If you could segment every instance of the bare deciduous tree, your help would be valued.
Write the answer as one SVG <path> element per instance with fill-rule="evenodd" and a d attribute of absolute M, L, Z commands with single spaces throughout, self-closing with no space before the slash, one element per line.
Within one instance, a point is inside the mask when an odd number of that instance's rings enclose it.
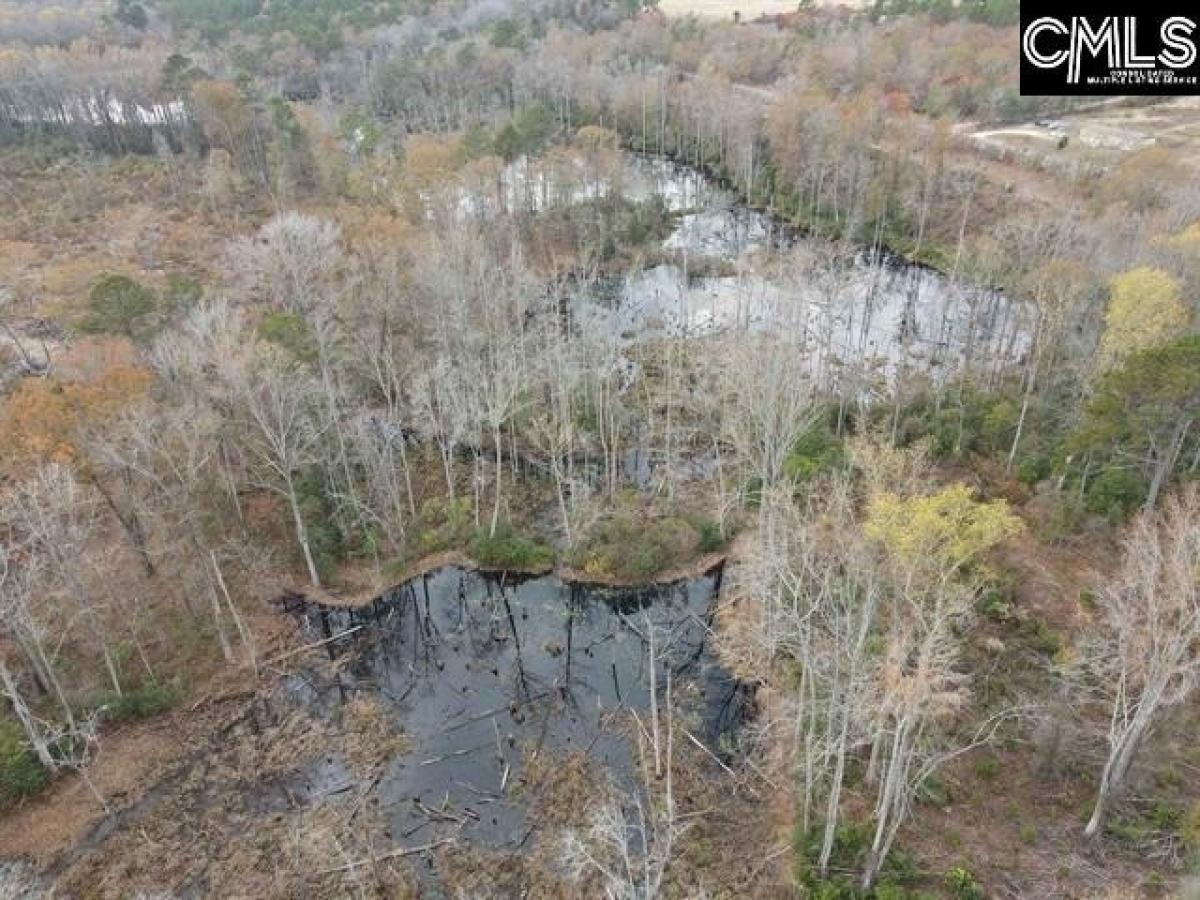
<path fill-rule="evenodd" d="M 568 829 L 562 837 L 561 858 L 570 875 L 577 881 L 588 874 L 598 874 L 607 900 L 650 900 L 659 896 L 675 849 L 688 828 L 677 812 L 674 790 L 674 710 L 670 662 L 663 666 L 666 676 L 664 705 L 660 708 L 656 675 L 664 649 L 656 632 L 657 627 L 646 615 L 639 630 L 646 643 L 651 703 L 651 720 L 649 729 L 631 709 L 636 726 L 641 784 L 629 797 L 610 796 L 596 807 L 585 830 Z"/>
<path fill-rule="evenodd" d="M 1165 503 L 1161 513 L 1143 512 L 1132 522 L 1125 537 L 1120 570 L 1098 594 L 1108 632 L 1097 657 L 1102 684 L 1112 704 L 1108 735 L 1109 753 L 1102 772 L 1093 813 L 1084 831 L 1089 837 L 1098 834 L 1107 807 L 1126 782 L 1130 767 L 1159 712 L 1192 696 L 1200 680 L 1200 493 L 1193 486 Z"/>
<path fill-rule="evenodd" d="M 92 639 L 99 647 L 112 689 L 119 696 L 123 691 L 104 613 L 106 599 L 96 587 L 97 576 L 102 576 L 106 560 L 91 543 L 99 525 L 97 504 L 88 489 L 63 465 L 53 463 L 39 468 L 32 478 L 20 486 L 11 505 L 12 520 L 24 536 L 26 551 L 40 560 L 38 586 L 41 591 L 52 593 L 61 600 L 63 610 L 70 610 L 75 614 L 59 626 L 60 634 L 68 631 L 72 618 L 84 622 Z"/>
<path fill-rule="evenodd" d="M 242 280 L 245 288 L 260 292 L 279 307 L 295 314 L 307 315 L 320 299 L 322 290 L 328 287 L 331 274 L 337 270 L 342 260 L 338 228 L 334 223 L 309 215 L 292 211 L 278 214 L 268 221 L 255 237 L 239 239 L 229 247 L 231 266 L 236 276 Z"/>
<path fill-rule="evenodd" d="M 871 548 L 853 523 L 854 501 L 848 481 L 837 477 L 823 486 L 823 497 L 803 512 L 789 501 L 784 524 L 786 551 L 776 555 L 771 580 L 776 596 L 763 598 L 778 605 L 777 653 L 784 653 L 798 664 L 801 679 L 788 707 L 800 745 L 795 748 L 802 786 L 801 823 L 807 832 L 813 802 L 822 797 L 825 805 L 822 843 L 817 865 L 823 878 L 827 873 L 837 831 L 847 762 L 855 750 L 869 743 L 873 712 L 880 702 L 872 658 L 872 639 L 879 631 L 879 611 L 887 589 Z"/>
<path fill-rule="evenodd" d="M 311 583 L 319 587 L 321 582 L 302 508 L 299 480 L 303 469 L 318 462 L 319 441 L 324 425 L 316 419 L 312 407 L 319 387 L 302 373 L 294 369 L 265 365 L 250 370 L 248 379 L 241 387 L 239 400 L 246 419 L 246 427 L 240 432 L 247 452 L 258 465 L 257 485 L 283 496 L 290 508 L 296 540 L 302 552 Z"/>

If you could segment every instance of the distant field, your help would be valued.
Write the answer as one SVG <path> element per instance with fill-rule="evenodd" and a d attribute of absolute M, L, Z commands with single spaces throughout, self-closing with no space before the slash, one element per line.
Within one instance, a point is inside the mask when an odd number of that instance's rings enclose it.
<path fill-rule="evenodd" d="M 1084 163 L 1109 168 L 1136 151 L 1156 146 L 1170 150 L 1179 161 L 1200 170 L 1200 97 L 1177 97 L 1147 105 L 1115 100 L 1098 103 L 1091 109 L 1021 124 L 1002 127 L 985 126 L 967 132 L 978 145 L 995 151 L 1008 152 L 1043 167 L 1075 169 Z"/>
<path fill-rule="evenodd" d="M 744 19 L 751 20 L 759 16 L 795 11 L 799 4 L 799 0 L 660 0 L 659 9 L 668 16 L 680 16 L 691 14 L 704 17 L 729 19 L 738 11 Z M 865 0 L 816 0 L 818 6 L 865 6 Z"/>
<path fill-rule="evenodd" d="M 734 12 L 740 12 L 743 18 L 752 19 L 761 15 L 794 11 L 798 6 L 797 0 L 660 0 L 659 9 L 668 16 L 682 16 L 691 13 L 698 16 L 722 18 L 732 18 Z"/>

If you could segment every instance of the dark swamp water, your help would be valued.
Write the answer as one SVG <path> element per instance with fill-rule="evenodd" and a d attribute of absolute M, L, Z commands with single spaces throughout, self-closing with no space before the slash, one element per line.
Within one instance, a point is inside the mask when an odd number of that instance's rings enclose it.
<path fill-rule="evenodd" d="M 753 710 L 753 688 L 733 678 L 718 662 L 709 644 L 721 572 L 668 586 L 631 589 L 604 589 L 568 585 L 553 576 L 515 582 L 448 567 L 394 589 L 366 607 L 349 610 L 324 607 L 293 598 L 284 607 L 302 619 L 313 640 L 334 637 L 324 648 L 338 663 L 336 677 L 298 674 L 290 685 L 291 701 L 330 713 L 360 691 L 378 697 L 405 735 L 405 747 L 385 767 L 373 790 L 396 844 L 416 846 L 454 835 L 456 840 L 498 851 L 520 851 L 537 827 L 520 788 L 523 771 L 533 757 L 554 760 L 579 751 L 619 788 L 631 788 L 636 777 L 631 708 L 646 721 L 651 700 L 650 639 L 655 645 L 655 678 L 660 705 L 670 670 L 677 721 L 717 754 Z M 302 799 L 337 790 L 350 776 L 334 756 L 287 786 L 287 793 Z"/>

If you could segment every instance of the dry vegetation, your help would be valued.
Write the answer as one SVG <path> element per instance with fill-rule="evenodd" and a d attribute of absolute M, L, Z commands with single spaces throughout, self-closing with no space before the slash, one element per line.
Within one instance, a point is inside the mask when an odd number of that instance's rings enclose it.
<path fill-rule="evenodd" d="M 0 556 L 0 865 L 66 897 L 174 893 L 271 896 L 418 895 L 422 872 L 467 895 L 610 896 L 1096 896 L 1182 893 L 1200 865 L 1199 648 L 1200 470 L 1200 194 L 1195 176 L 1200 110 L 1192 101 L 1075 107 L 1016 94 L 1011 8 L 992 2 L 939 12 L 897 2 L 886 17 L 778 3 L 551 4 L 385 3 L 231 5 L 190 1 L 43 4 L 0 2 Z M 366 696 L 320 711 L 287 700 L 298 675 L 336 671 L 269 604 L 288 589 L 351 606 L 399 579 L 450 561 L 613 584 L 671 579 L 731 560 L 718 626 L 729 668 L 760 685 L 758 716 L 719 763 L 683 742 L 632 789 L 645 806 L 637 871 L 616 872 L 629 798 L 582 758 L 533 760 L 523 785 L 540 826 L 527 852 L 501 857 L 464 842 L 425 847 L 390 833 L 370 788 L 406 745 L 403 727 Z M 952 289 L 996 285 L 1015 298 L 1027 347 L 1002 359 L 971 343 L 960 361 L 931 351 L 889 370 L 871 358 L 806 357 L 808 314 L 770 332 L 612 334 L 570 321 L 563 298 L 627 270 L 680 261 L 662 247 L 679 214 L 623 192 L 628 150 L 696 166 L 812 241 L 760 264 L 793 299 L 860 249 L 886 250 L 940 269 Z M 626 461 L 636 452 L 654 461 L 644 479 Z M 686 260 L 719 273 L 729 260 Z"/>

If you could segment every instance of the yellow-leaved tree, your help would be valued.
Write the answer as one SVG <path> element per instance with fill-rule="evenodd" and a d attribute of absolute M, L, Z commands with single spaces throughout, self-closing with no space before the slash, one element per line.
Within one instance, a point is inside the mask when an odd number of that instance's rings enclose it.
<path fill-rule="evenodd" d="M 998 719 L 984 724 L 974 736 L 964 742 L 951 725 L 969 702 L 968 678 L 961 668 L 961 623 L 968 617 L 983 580 L 968 567 L 990 549 L 1021 531 L 1022 524 L 1003 501 L 979 502 L 966 485 L 956 484 L 930 495 L 900 495 L 887 491 L 875 493 L 869 501 L 862 533 L 883 549 L 890 610 L 883 618 L 879 640 L 880 656 L 874 672 L 872 696 L 874 708 L 867 731 L 871 752 L 866 781 L 877 786 L 873 836 L 863 873 L 862 888 L 870 889 L 921 786 L 946 761 L 989 739 Z"/>
<path fill-rule="evenodd" d="M 1111 369 L 1130 354 L 1163 344 L 1182 333 L 1190 321 L 1189 311 L 1183 300 L 1180 282 L 1166 271 L 1150 267 L 1140 267 L 1115 276 L 1110 283 L 1110 299 L 1105 315 L 1105 329 L 1101 339 L 1098 363 L 1102 369 Z"/>
<path fill-rule="evenodd" d="M 963 484 L 955 484 L 933 495 L 904 497 L 887 492 L 878 494 L 870 500 L 864 532 L 885 546 L 892 557 L 904 567 L 932 568 L 941 578 L 952 575 L 993 547 L 1020 532 L 1023 523 L 1009 511 L 1007 501 L 980 502 L 973 499 L 971 489 Z"/>

